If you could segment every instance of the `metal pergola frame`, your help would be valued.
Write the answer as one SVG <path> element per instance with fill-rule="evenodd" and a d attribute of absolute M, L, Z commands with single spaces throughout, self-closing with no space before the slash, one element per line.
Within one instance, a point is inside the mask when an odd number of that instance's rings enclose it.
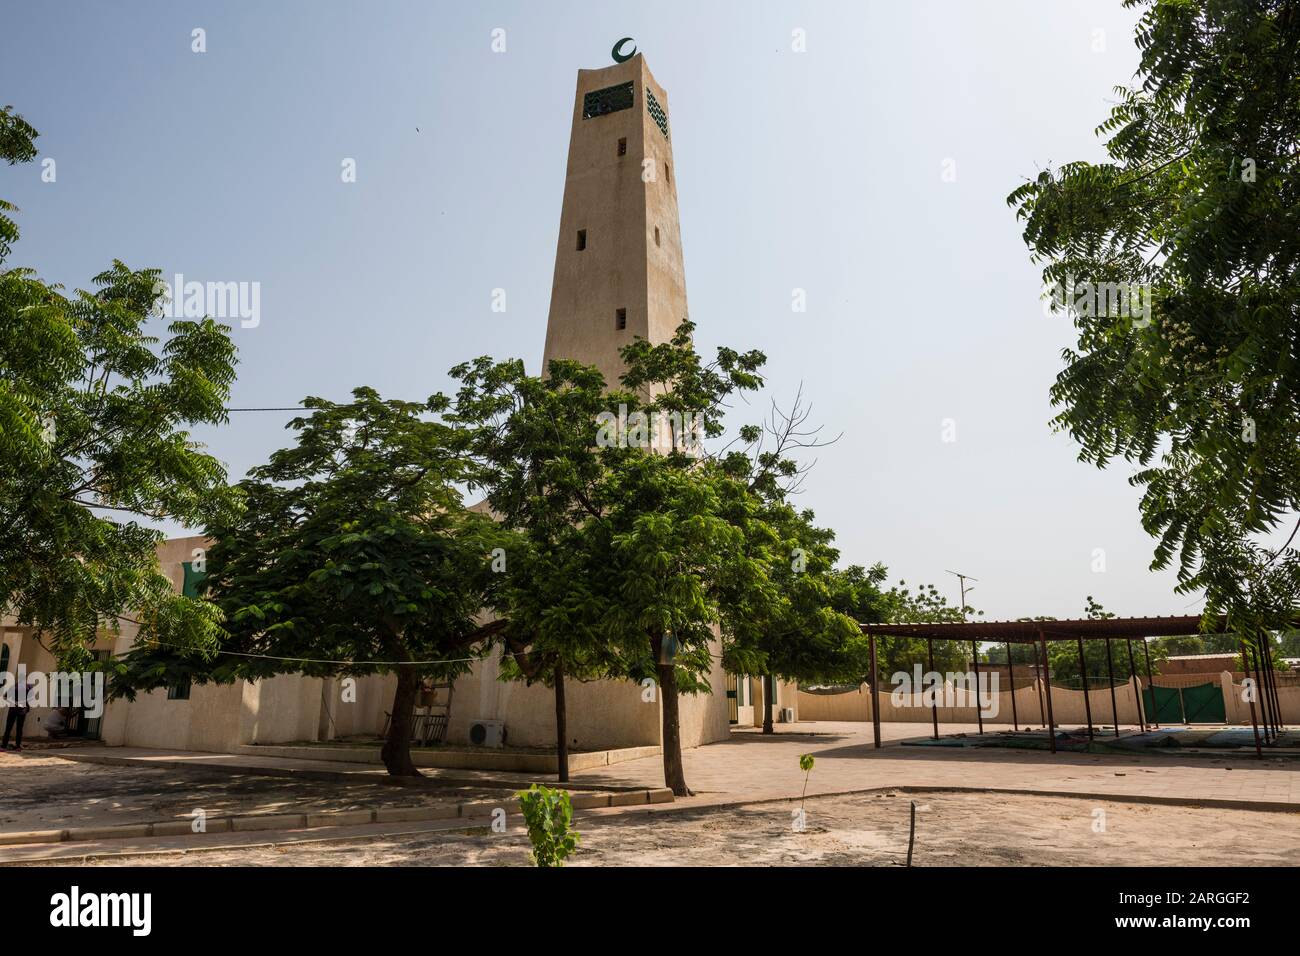
<path fill-rule="evenodd" d="M 1120 736 L 1115 688 L 1112 641 L 1121 640 L 1126 644 L 1132 678 L 1138 685 L 1138 724 L 1145 733 L 1147 724 L 1133 652 L 1134 638 L 1142 642 L 1147 682 L 1155 700 L 1148 637 L 1195 635 L 1201 632 L 1201 616 L 1154 617 L 1023 621 L 883 624 L 860 624 L 870 643 L 871 695 L 875 749 L 881 748 L 877 654 L 877 637 L 903 637 L 924 638 L 927 642 L 929 671 L 933 671 L 934 640 L 971 642 L 972 662 L 978 683 L 978 643 L 1006 643 L 1014 726 L 1018 732 L 1011 644 L 1029 644 L 1037 648 L 1046 696 L 1045 717 L 1052 754 L 1057 750 L 1047 647 L 1047 641 L 1076 641 L 1078 650 L 1089 736 L 1095 738 L 1084 654 L 1083 640 L 1105 640 L 1115 736 Z M 1249 702 L 1256 754 L 1263 757 L 1263 743 L 1275 743 L 1283 728 L 1270 647 L 1256 648 L 1242 639 L 1240 643 L 1244 669 L 1248 675 L 1253 671 L 1260 707 L 1258 717 L 1254 698 Z M 933 694 L 931 702 L 933 739 L 938 739 L 937 704 Z M 1226 617 L 1221 616 L 1213 632 L 1226 633 Z M 980 734 L 984 734 L 982 717 L 977 703 L 976 711 Z"/>

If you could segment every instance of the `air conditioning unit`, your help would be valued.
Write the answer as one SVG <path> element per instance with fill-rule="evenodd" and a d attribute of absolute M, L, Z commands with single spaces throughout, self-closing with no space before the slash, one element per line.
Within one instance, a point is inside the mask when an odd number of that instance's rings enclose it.
<path fill-rule="evenodd" d="M 783 723 L 793 723 L 795 719 L 793 708 L 780 708 L 779 713 L 778 722 Z"/>
<path fill-rule="evenodd" d="M 480 719 L 471 722 L 469 729 L 469 740 L 472 745 L 486 747 L 500 748 L 504 746 L 506 741 L 506 728 L 503 720 Z"/>

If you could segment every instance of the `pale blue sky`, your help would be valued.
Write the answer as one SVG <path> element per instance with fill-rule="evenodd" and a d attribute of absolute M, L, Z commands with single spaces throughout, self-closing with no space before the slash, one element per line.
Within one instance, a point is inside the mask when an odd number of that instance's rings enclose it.
<path fill-rule="evenodd" d="M 83 288 L 112 258 L 201 279 L 261 282 L 261 325 L 233 332 L 242 356 L 234 406 L 290 405 L 308 393 L 341 399 L 357 384 L 416 399 L 448 387 L 447 368 L 474 355 L 517 356 L 540 366 L 576 70 L 607 65 L 613 40 L 631 34 L 669 94 L 689 298 L 700 345 L 766 350 L 772 395 L 787 403 L 802 380 L 816 419 L 842 441 L 821 453 L 801 501 L 837 531 L 846 561 L 888 563 L 895 579 L 936 582 L 955 598 L 954 568 L 981 579 L 970 599 L 990 617 L 1080 614 L 1087 593 L 1118 613 L 1196 613 L 1201 605 L 1172 592 L 1173 575 L 1147 572 L 1153 542 L 1141 531 L 1126 466 L 1101 472 L 1077 462 L 1071 441 L 1050 433 L 1048 391 L 1071 335 L 1066 320 L 1042 315 L 1038 282 L 1005 195 L 1044 164 L 1102 156 L 1092 131 L 1136 66 L 1132 13 L 1115 0 L 950 0 L 790 3 L 335 3 L 57 3 L 10 8 L 0 40 L 0 89 L 41 132 L 39 156 L 56 159 L 57 182 L 41 183 L 39 164 L 0 169 L 0 195 L 19 203 L 22 237 L 9 262 Z M 237 477 L 287 440 L 283 414 L 243 414 L 201 436 Z M 358 182 L 340 182 L 341 161 L 356 158 Z M 792 288 L 806 289 L 808 312 L 791 312 Z M 193 28 L 206 29 L 207 53 L 190 52 Z M 492 289 L 507 290 L 508 312 L 491 311 Z M 491 30 L 505 28 L 507 52 L 491 52 Z M 806 53 L 791 51 L 794 29 L 806 30 Z M 954 419 L 957 441 L 943 442 L 943 419 Z M 955 160 L 956 182 L 941 180 L 944 160 Z M 1093 571 L 1096 548 L 1105 549 L 1105 572 Z"/>

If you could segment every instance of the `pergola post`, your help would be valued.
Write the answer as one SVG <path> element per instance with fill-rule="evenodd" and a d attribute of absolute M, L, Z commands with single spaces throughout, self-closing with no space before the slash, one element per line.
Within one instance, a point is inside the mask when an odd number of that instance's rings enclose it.
<path fill-rule="evenodd" d="M 975 705 L 978 727 L 978 734 L 983 734 L 982 712 L 980 704 L 980 678 L 977 648 L 976 643 L 973 639 L 971 642 L 972 658 L 975 680 Z"/>
<path fill-rule="evenodd" d="M 932 696 L 931 703 L 933 731 L 932 739 L 939 740 L 937 713 L 937 684 L 932 684 L 931 691 Z M 934 676 L 933 638 L 927 638 L 928 650 L 928 671 Z"/>
<path fill-rule="evenodd" d="M 1284 728 L 1275 667 L 1273 663 L 1271 641 L 1267 631 L 1264 631 L 1264 642 L 1265 667 L 1269 682 L 1270 698 L 1272 703 L 1279 737 Z"/>
<path fill-rule="evenodd" d="M 1144 711 L 1140 682 L 1136 670 L 1132 648 L 1131 638 L 1127 638 L 1126 642 L 1130 667 L 1130 675 L 1135 691 L 1140 728 L 1144 734 L 1147 728 Z M 1154 691 L 1152 691 L 1153 703 L 1154 701 Z"/>
<path fill-rule="evenodd" d="M 1089 690 L 1083 641 L 1081 636 L 1077 636 L 1078 651 L 1081 677 L 1087 723 L 1087 729 L 1090 742 L 1094 739 L 1094 735 L 1089 695 Z"/>
<path fill-rule="evenodd" d="M 1280 739 L 1282 724 L 1278 702 L 1272 692 L 1273 686 L 1273 678 L 1271 661 L 1268 650 L 1267 630 L 1262 635 L 1259 653 L 1261 670 L 1265 679 L 1265 689 L 1269 696 L 1271 714 L 1273 719 L 1274 737 L 1275 742 Z"/>
<path fill-rule="evenodd" d="M 1274 742 L 1271 729 L 1272 719 L 1270 703 L 1267 698 L 1267 691 L 1259 663 L 1259 656 L 1254 645 L 1250 646 L 1251 660 L 1254 666 L 1256 687 L 1256 695 L 1259 699 L 1261 720 L 1264 731 L 1265 742 L 1270 744 Z"/>
<path fill-rule="evenodd" d="M 1035 683 L 1038 701 L 1040 708 L 1040 724 L 1045 727 L 1047 724 L 1046 712 L 1044 704 L 1042 680 L 1041 660 L 1036 667 L 1038 674 L 1038 678 Z M 1031 642 L 1031 645 L 1034 649 L 1034 656 L 1038 657 L 1038 648 L 1036 642 Z"/>
<path fill-rule="evenodd" d="M 1041 650 L 1043 679 L 1046 693 L 1048 724 L 1050 751 L 1055 755 L 1056 749 L 1055 730 L 1047 649 L 1047 644 L 1042 628 L 1038 631 Z"/>
<path fill-rule="evenodd" d="M 1244 645 L 1245 649 L 1243 653 L 1245 672 L 1247 676 L 1251 676 L 1255 686 L 1255 696 L 1259 704 L 1259 724 L 1263 731 L 1264 743 L 1270 743 L 1268 711 L 1263 698 L 1264 693 L 1261 678 L 1255 657 L 1253 645 L 1247 640 Z"/>
<path fill-rule="evenodd" d="M 1152 716 L 1155 727 L 1159 728 L 1158 713 L 1158 707 L 1156 704 L 1156 696 L 1154 692 L 1154 685 L 1147 637 L 1142 637 L 1142 643 L 1149 689 L 1151 693 L 1154 712 Z"/>
<path fill-rule="evenodd" d="M 1253 697 L 1248 700 L 1254 736 L 1255 746 L 1257 757 L 1262 758 L 1262 750 L 1259 732 L 1259 727 L 1256 715 L 1255 704 Z M 1248 676 L 1249 660 L 1247 653 L 1247 646 L 1244 638 L 1240 638 L 1240 643 L 1243 660 L 1243 669 L 1247 670 Z M 1254 696 L 1258 696 L 1258 689 L 1256 686 L 1256 691 Z"/>
<path fill-rule="evenodd" d="M 1014 675 L 1014 670 L 1011 651 L 1012 644 L 1008 641 L 1006 644 L 1008 661 L 1008 677 L 1013 715 L 1013 725 L 1016 732 L 1018 732 L 1018 718 L 1015 694 Z"/>
<path fill-rule="evenodd" d="M 879 706 L 877 648 L 875 635 L 873 631 L 869 636 L 870 658 L 870 688 L 874 742 L 874 748 L 881 749 L 881 730 Z"/>
<path fill-rule="evenodd" d="M 1114 726 L 1114 732 L 1116 737 L 1120 736 L 1115 688 L 1112 647 L 1110 637 L 1105 637 L 1105 642 L 1107 657 L 1108 676 L 1110 688 L 1110 694 L 1112 702 L 1112 710 Z"/>

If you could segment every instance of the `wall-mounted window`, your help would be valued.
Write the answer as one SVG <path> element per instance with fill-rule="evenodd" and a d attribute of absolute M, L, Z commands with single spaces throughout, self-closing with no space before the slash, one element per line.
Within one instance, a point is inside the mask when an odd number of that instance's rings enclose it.
<path fill-rule="evenodd" d="M 171 685 L 167 688 L 167 700 L 189 700 L 191 689 L 191 679 L 187 677 L 175 684 Z"/>
<path fill-rule="evenodd" d="M 618 141 L 618 146 L 617 155 L 622 156 L 626 155 L 627 151 L 627 138 L 620 138 Z"/>
<path fill-rule="evenodd" d="M 620 308 L 616 310 L 616 330 L 625 330 L 627 325 L 626 308 Z"/>
<path fill-rule="evenodd" d="M 587 244 L 587 234 L 586 230 L 577 230 L 577 243 L 576 245 L 577 251 L 585 251 Z"/>
<path fill-rule="evenodd" d="M 664 167 L 665 171 L 665 178 L 666 182 L 671 183 L 670 167 L 666 162 Z"/>
<path fill-rule="evenodd" d="M 659 227 L 656 226 L 654 229 L 654 240 L 657 247 L 661 245 L 660 232 Z"/>
<path fill-rule="evenodd" d="M 633 81 L 628 81 L 624 83 L 590 92 L 584 95 L 583 110 L 583 119 L 589 119 L 631 108 L 634 101 Z"/>

